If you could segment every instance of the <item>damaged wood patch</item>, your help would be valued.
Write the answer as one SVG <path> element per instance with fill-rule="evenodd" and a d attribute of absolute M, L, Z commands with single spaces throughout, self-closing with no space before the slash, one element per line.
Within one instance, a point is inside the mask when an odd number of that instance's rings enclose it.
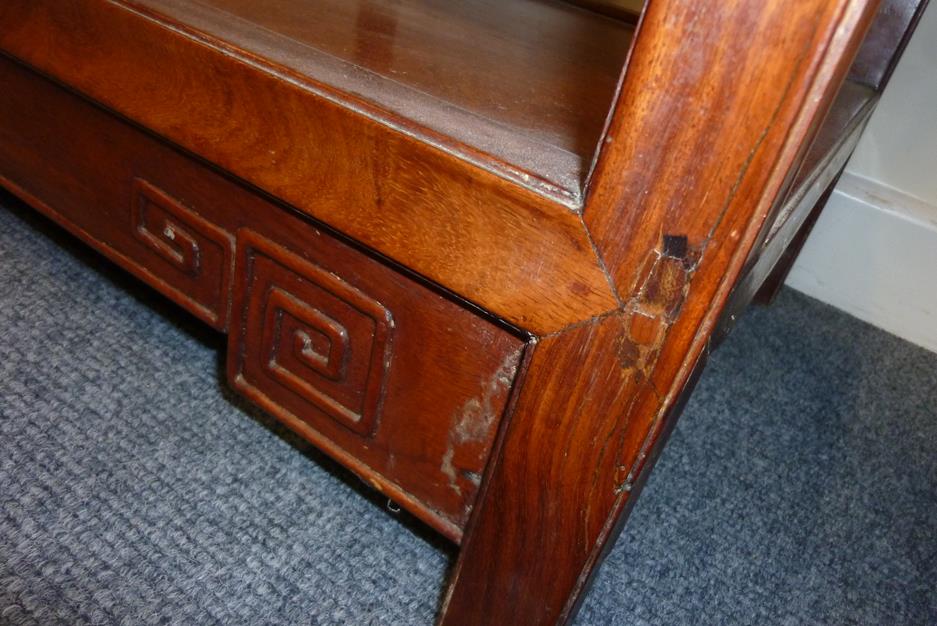
<path fill-rule="evenodd" d="M 649 392 L 658 403 L 664 398 L 653 382 L 653 374 L 668 334 L 688 297 L 692 279 L 702 257 L 702 250 L 690 246 L 687 237 L 682 235 L 664 235 L 659 247 L 652 251 L 647 259 L 637 293 L 626 305 L 622 319 L 622 334 L 617 338 L 616 352 L 624 374 L 634 384 L 634 393 L 625 414 L 631 414 L 633 405 L 643 396 L 642 389 Z M 632 464 L 625 465 L 618 461 L 615 493 L 630 491 L 634 479 Z M 625 436 L 629 425 L 622 423 L 616 455 L 617 459 L 629 459 L 638 451 L 629 449 Z"/>
<path fill-rule="evenodd" d="M 690 248 L 687 237 L 682 235 L 664 235 L 660 246 L 651 252 L 647 259 L 637 293 L 627 304 L 624 311 L 626 318 L 624 331 L 618 342 L 617 351 L 622 368 L 631 370 L 642 380 L 648 378 L 671 325 L 677 317 L 689 293 L 690 283 L 701 256 L 700 251 Z"/>
<path fill-rule="evenodd" d="M 485 443 L 491 440 L 492 429 L 496 427 L 514 380 L 523 350 L 522 348 L 507 356 L 491 377 L 485 381 L 480 394 L 467 400 L 452 417 L 447 448 L 442 459 L 441 470 L 448 480 L 449 488 L 461 497 L 464 488 L 476 489 L 480 485 L 481 475 L 476 471 L 465 469 L 467 467 L 477 467 L 479 459 L 483 459 L 487 452 Z"/>
<path fill-rule="evenodd" d="M 663 317 L 671 322 L 675 319 L 687 297 L 691 278 L 697 267 L 701 256 L 701 251 L 690 248 L 687 236 L 679 236 L 665 235 L 660 246 L 651 252 L 645 264 L 644 277 L 636 297 L 631 300 L 629 308 L 634 312 L 653 317 Z"/>

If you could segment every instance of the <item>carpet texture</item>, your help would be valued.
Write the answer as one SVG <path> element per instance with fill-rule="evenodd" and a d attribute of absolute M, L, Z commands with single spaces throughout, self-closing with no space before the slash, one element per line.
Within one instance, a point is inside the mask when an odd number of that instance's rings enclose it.
<path fill-rule="evenodd" d="M 7 197 L 0 208 L 0 624 L 432 624 L 453 550 L 405 516 L 394 516 L 351 476 L 232 395 L 220 380 L 222 339 Z M 784 292 L 775 307 L 749 313 L 711 362 L 627 527 L 601 570 L 577 620 L 578 626 L 622 624 L 937 624 L 937 357 L 793 292 Z"/>

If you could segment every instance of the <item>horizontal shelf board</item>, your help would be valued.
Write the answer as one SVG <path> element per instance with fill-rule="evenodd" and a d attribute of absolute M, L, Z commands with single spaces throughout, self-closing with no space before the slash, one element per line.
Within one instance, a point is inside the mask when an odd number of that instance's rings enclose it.
<path fill-rule="evenodd" d="M 600 137 L 633 34 L 633 25 L 553 0 L 353 0 L 282 1 L 261 4 L 250 0 L 130 0 L 132 4 L 163 15 L 258 58 L 372 104 L 426 134 L 434 142 L 524 182 L 529 176 L 540 182 L 533 185 L 576 201 Z"/>

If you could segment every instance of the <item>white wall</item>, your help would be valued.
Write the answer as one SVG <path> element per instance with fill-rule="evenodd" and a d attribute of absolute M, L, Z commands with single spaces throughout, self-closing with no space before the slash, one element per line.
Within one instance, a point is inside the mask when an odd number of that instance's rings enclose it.
<path fill-rule="evenodd" d="M 791 273 L 786 284 L 937 353 L 937 7 L 933 2 L 925 13 L 841 181 Z"/>
<path fill-rule="evenodd" d="M 931 5 L 926 11 L 885 92 L 848 167 L 851 173 L 887 185 L 937 206 L 937 7 Z"/>

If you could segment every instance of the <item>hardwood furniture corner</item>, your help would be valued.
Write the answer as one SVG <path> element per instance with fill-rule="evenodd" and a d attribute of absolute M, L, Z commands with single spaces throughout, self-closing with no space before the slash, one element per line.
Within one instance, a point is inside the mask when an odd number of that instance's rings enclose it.
<path fill-rule="evenodd" d="M 439 616 L 440 625 L 568 623 L 603 555 L 613 542 L 713 348 L 752 299 L 771 300 L 836 182 L 926 2 L 903 0 L 724 1 L 538 0 L 326 0 L 268 3 L 233 0 L 9 0 L 0 5 L 0 184 L 220 332 L 228 333 L 228 376 L 232 386 L 461 548 Z"/>

